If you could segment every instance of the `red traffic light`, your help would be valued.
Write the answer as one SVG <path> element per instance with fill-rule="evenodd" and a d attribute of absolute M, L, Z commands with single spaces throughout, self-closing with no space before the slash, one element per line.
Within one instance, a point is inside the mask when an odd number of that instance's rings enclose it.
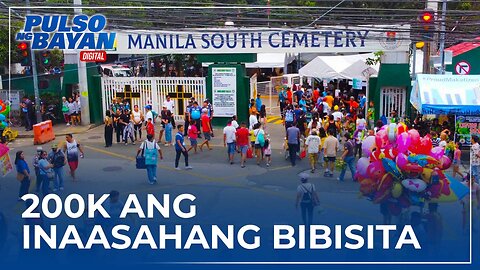
<path fill-rule="evenodd" d="M 421 18 L 423 22 L 429 23 L 433 20 L 433 16 L 432 13 L 428 12 L 425 12 L 423 13 Z"/>
<path fill-rule="evenodd" d="M 18 49 L 23 50 L 27 50 L 28 48 L 28 44 L 24 42 L 23 42 L 21 43 L 20 43 L 17 45 Z"/>

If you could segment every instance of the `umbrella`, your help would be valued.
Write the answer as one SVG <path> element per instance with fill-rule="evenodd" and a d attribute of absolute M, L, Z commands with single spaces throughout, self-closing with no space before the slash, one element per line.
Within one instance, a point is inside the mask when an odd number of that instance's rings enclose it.
<path fill-rule="evenodd" d="M 446 178 L 440 180 L 438 184 L 430 186 L 428 190 L 432 192 L 432 194 L 439 194 L 439 196 L 435 198 L 431 198 L 429 202 L 455 202 L 460 200 L 464 197 L 469 194 L 469 188 L 456 179 L 446 173 L 445 175 Z"/>

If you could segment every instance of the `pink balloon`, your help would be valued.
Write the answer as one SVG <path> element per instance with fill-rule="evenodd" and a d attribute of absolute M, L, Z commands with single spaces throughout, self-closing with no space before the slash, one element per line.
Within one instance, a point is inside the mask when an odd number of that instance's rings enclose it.
<path fill-rule="evenodd" d="M 446 170 L 451 167 L 452 162 L 450 158 L 444 155 L 439 159 L 439 165 L 437 167 L 441 170 Z"/>
<path fill-rule="evenodd" d="M 386 132 L 386 128 L 385 130 L 379 130 L 376 135 L 375 138 L 375 142 L 377 147 L 381 149 L 385 147 L 385 146 L 389 144 L 388 135 L 387 130 Z"/>
<path fill-rule="evenodd" d="M 396 141 L 398 153 L 406 153 L 411 143 L 411 138 L 409 134 L 410 133 L 405 132 L 403 133 L 402 133 L 398 136 Z"/>
<path fill-rule="evenodd" d="M 367 173 L 369 178 L 377 182 L 381 180 L 383 176 L 386 172 L 381 161 L 376 161 L 371 163 L 370 163 L 368 167 L 367 168 Z"/>
<path fill-rule="evenodd" d="M 364 177 L 367 177 L 367 169 L 370 163 L 369 158 L 365 157 L 363 157 L 358 160 L 356 169 L 358 174 Z"/>
<path fill-rule="evenodd" d="M 443 156 L 445 151 L 443 147 L 439 146 L 432 148 L 430 154 L 430 156 L 438 160 Z"/>
<path fill-rule="evenodd" d="M 368 136 L 367 139 L 366 137 L 362 143 L 362 153 L 367 156 L 371 156 L 370 155 L 373 149 L 374 148 L 376 147 L 375 140 L 375 136 Z"/>
<path fill-rule="evenodd" d="M 408 149 L 409 150 L 412 152 L 416 153 L 416 149 L 420 142 L 420 135 L 417 130 L 413 129 L 407 132 L 410 136 L 411 141 L 410 145 Z"/>
<path fill-rule="evenodd" d="M 399 153 L 396 159 L 397 166 L 402 170 L 404 169 L 408 162 L 408 156 L 403 153 Z"/>

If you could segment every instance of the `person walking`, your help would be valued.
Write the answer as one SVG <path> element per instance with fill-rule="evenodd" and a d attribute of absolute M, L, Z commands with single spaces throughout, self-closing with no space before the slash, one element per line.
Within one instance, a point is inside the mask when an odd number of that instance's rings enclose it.
<path fill-rule="evenodd" d="M 157 183 L 157 169 L 158 155 L 163 160 L 163 154 L 161 149 L 157 142 L 154 139 L 154 135 L 150 134 L 147 134 L 147 139 L 144 141 L 142 143 L 138 149 L 136 154 L 137 158 L 141 153 L 145 158 L 145 162 L 148 180 L 152 185 Z"/>
<path fill-rule="evenodd" d="M 46 196 L 49 192 L 50 179 L 54 178 L 53 165 L 48 160 L 48 155 L 46 151 L 42 151 L 38 165 L 40 170 L 39 177 L 40 175 L 41 188 L 43 196 Z"/>
<path fill-rule="evenodd" d="M 480 178 L 480 151 L 479 138 L 477 135 L 473 135 L 472 137 L 471 135 L 471 145 L 472 143 L 471 150 L 471 159 L 470 157 L 471 163 L 471 167 L 472 177 L 474 181 L 478 184 L 479 184 Z"/>
<path fill-rule="evenodd" d="M 213 149 L 210 146 L 209 142 L 211 139 L 212 129 L 210 123 L 210 118 L 208 115 L 208 110 L 206 109 L 202 109 L 202 115 L 201 119 L 203 135 L 204 135 L 204 142 L 200 145 L 200 149 L 202 152 L 202 147 L 205 145 L 207 145 L 208 149 L 211 150 Z"/>
<path fill-rule="evenodd" d="M 453 164 L 453 172 L 452 176 L 455 178 L 458 173 L 463 180 L 464 175 L 463 174 L 460 170 L 461 162 L 461 145 L 459 141 L 455 142 L 455 146 Z"/>
<path fill-rule="evenodd" d="M 105 115 L 104 124 L 105 125 L 104 130 L 105 147 L 111 147 L 113 142 L 113 131 L 114 127 L 113 122 L 113 118 L 112 118 L 110 110 L 107 110 Z"/>
<path fill-rule="evenodd" d="M 227 147 L 227 153 L 230 164 L 234 164 L 234 155 L 236 151 L 236 130 L 232 125 L 232 120 L 229 120 L 226 127 L 223 130 L 224 138 L 223 136 L 224 147 Z"/>
<path fill-rule="evenodd" d="M 70 168 L 70 174 L 74 182 L 76 179 L 75 173 L 78 167 L 79 163 L 79 157 L 84 159 L 84 153 L 83 149 L 79 143 L 74 139 L 72 134 L 67 134 L 66 137 L 66 144 L 64 145 L 64 149 L 63 149 L 66 154 L 67 158 L 67 161 Z"/>
<path fill-rule="evenodd" d="M 144 121 L 144 116 L 142 112 L 139 109 L 138 105 L 134 105 L 134 109 L 131 114 L 131 118 L 134 126 L 134 135 L 135 141 L 143 139 L 142 138 L 142 125 Z M 138 132 L 138 137 L 137 135 Z"/>
<path fill-rule="evenodd" d="M 324 175 L 326 177 L 331 177 L 333 176 L 334 168 L 334 164 L 336 160 L 336 155 L 338 150 L 339 144 L 339 140 L 332 135 L 334 134 L 328 133 L 323 146 L 324 152 L 324 156 L 326 159 L 326 163 Z"/>
<path fill-rule="evenodd" d="M 254 145 L 257 165 L 260 165 L 260 163 L 263 159 L 263 148 L 265 144 L 265 132 L 262 128 L 261 123 L 257 123 L 254 128 L 255 143 Z"/>
<path fill-rule="evenodd" d="M 187 150 L 188 152 L 193 149 L 195 154 L 197 153 L 197 147 L 198 143 L 197 141 L 198 135 L 198 131 L 196 127 L 195 122 L 194 120 L 191 120 L 189 125 L 187 134 L 190 141 L 190 148 Z"/>
<path fill-rule="evenodd" d="M 241 122 L 240 127 L 236 132 L 236 140 L 239 150 L 241 154 L 241 168 L 245 168 L 245 163 L 247 156 L 247 152 L 249 148 L 249 131 L 246 127 L 246 123 L 245 122 Z"/>
<path fill-rule="evenodd" d="M 308 182 L 308 175 L 303 172 L 300 176 L 301 184 L 297 188 L 296 202 L 295 204 L 297 210 L 300 205 L 302 220 L 304 225 L 309 226 L 313 223 L 313 210 L 315 206 L 319 204 L 319 199 L 314 184 Z"/>
<path fill-rule="evenodd" d="M 189 112 L 190 118 L 190 119 L 195 121 L 195 124 L 198 131 L 200 132 L 201 129 L 201 125 L 200 121 L 202 114 L 202 110 L 199 106 L 197 101 L 194 101 L 192 106 L 191 107 Z M 198 139 L 199 138 L 201 138 L 201 134 L 199 133 Z"/>
<path fill-rule="evenodd" d="M 339 178 L 336 180 L 343 182 L 347 168 L 347 166 L 350 170 L 352 178 L 352 181 L 355 181 L 354 176 L 355 178 L 355 143 L 352 139 L 349 133 L 345 133 L 344 137 L 345 137 L 346 141 L 344 145 L 344 151 L 341 158 L 345 162 L 345 166 L 342 169 Z"/>
<path fill-rule="evenodd" d="M 178 168 L 180 158 L 182 154 L 183 154 L 185 161 L 185 169 L 187 170 L 194 169 L 189 165 L 188 158 L 188 152 L 186 148 L 186 146 L 184 142 L 184 134 L 183 125 L 178 125 L 177 130 L 178 128 L 178 131 L 175 137 L 175 148 L 176 152 L 175 165 L 175 170 L 180 170 L 179 166 Z"/>
<path fill-rule="evenodd" d="M 295 125 L 293 125 L 287 128 L 286 137 L 288 144 L 288 148 L 290 159 L 291 164 L 292 166 L 296 166 L 297 151 L 298 152 L 299 151 L 300 137 L 301 136 L 300 131 Z"/>
<path fill-rule="evenodd" d="M 311 169 L 311 173 L 314 173 L 316 168 L 316 164 L 318 160 L 318 155 L 320 148 L 321 144 L 321 140 L 319 136 L 317 135 L 317 131 L 313 130 L 310 135 L 306 138 L 305 145 L 304 147 L 306 152 L 308 153 Z"/>
<path fill-rule="evenodd" d="M 30 170 L 26 161 L 25 160 L 24 152 L 22 151 L 17 151 L 14 163 L 16 165 L 17 175 L 17 179 L 20 183 L 19 196 L 18 200 L 21 201 L 21 197 L 26 194 L 28 193 L 31 181 L 30 178 Z"/>
<path fill-rule="evenodd" d="M 63 167 L 66 165 L 66 159 L 64 154 L 59 148 L 58 150 L 58 146 L 55 142 L 52 146 L 51 151 L 48 155 L 48 161 L 53 165 L 54 177 L 54 193 L 58 190 L 64 190 L 64 171 Z"/>

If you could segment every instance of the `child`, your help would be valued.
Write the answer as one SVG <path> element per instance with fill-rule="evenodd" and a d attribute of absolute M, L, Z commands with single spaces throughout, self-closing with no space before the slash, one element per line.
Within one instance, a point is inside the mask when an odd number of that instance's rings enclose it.
<path fill-rule="evenodd" d="M 459 168 L 461 163 L 461 144 L 457 141 L 455 144 L 454 156 L 453 163 L 453 175 L 454 179 L 457 173 L 458 174 L 463 178 L 464 177 L 463 173 L 461 173 Z"/>
<path fill-rule="evenodd" d="M 194 152 L 196 155 L 197 151 L 197 146 L 198 130 L 195 124 L 195 120 L 191 120 L 189 124 L 188 131 L 188 136 L 190 140 L 191 145 L 189 149 L 187 150 L 188 152 L 192 149 L 194 149 Z"/>
<path fill-rule="evenodd" d="M 150 135 L 155 136 L 155 132 L 154 127 L 152 120 L 152 118 L 148 118 L 146 126 L 147 135 Z"/>
<path fill-rule="evenodd" d="M 434 131 L 431 131 L 430 135 L 431 135 L 432 146 L 435 147 L 439 146 L 441 140 L 438 136 L 438 133 Z"/>
<path fill-rule="evenodd" d="M 249 131 L 250 137 L 250 142 L 252 153 L 256 152 L 255 151 L 255 145 L 256 137 L 253 129 Z"/>
<path fill-rule="evenodd" d="M 264 154 L 266 158 L 266 166 L 269 167 L 271 162 L 271 153 L 272 153 L 270 140 L 268 136 L 266 140 L 265 139 L 264 150 Z"/>

